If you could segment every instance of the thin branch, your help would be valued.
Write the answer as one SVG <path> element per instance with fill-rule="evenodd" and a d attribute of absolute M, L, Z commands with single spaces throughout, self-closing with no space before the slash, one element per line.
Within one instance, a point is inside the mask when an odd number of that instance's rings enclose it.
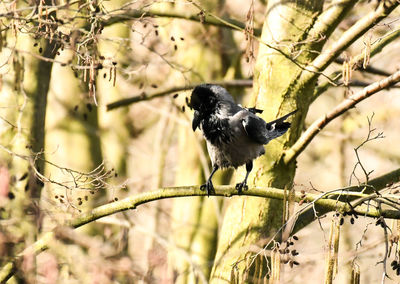
<path fill-rule="evenodd" d="M 372 57 L 381 52 L 385 46 L 386 47 L 389 44 L 400 37 L 400 27 L 395 28 L 397 29 L 392 30 L 384 35 L 380 37 L 372 44 L 373 46 L 370 52 L 370 57 Z M 364 56 L 364 52 L 361 52 L 360 54 L 353 58 L 350 62 L 350 64 L 353 70 L 355 70 L 360 69 L 363 65 Z"/>
<path fill-rule="evenodd" d="M 384 237 L 385 241 L 384 240 L 385 246 L 385 251 L 384 255 L 383 260 L 377 263 L 377 264 L 382 263 L 383 267 L 383 271 L 381 283 L 384 283 L 386 278 L 390 278 L 389 277 L 387 273 L 386 264 L 388 259 L 389 251 L 389 242 L 388 231 L 388 227 L 384 218 L 380 216 L 379 220 L 383 229 L 384 233 Z M 382 210 L 382 206 L 381 203 L 378 203 L 378 206 L 379 210 Z"/>
<path fill-rule="evenodd" d="M 246 28 L 244 23 L 236 20 L 224 17 L 223 18 L 215 17 L 214 16 L 202 13 L 194 14 L 182 13 L 175 11 L 164 11 L 152 9 L 147 11 L 143 10 L 131 9 L 118 14 L 102 15 L 109 18 L 102 23 L 106 26 L 125 21 L 140 18 L 148 18 L 146 17 L 155 18 L 174 18 L 188 20 L 204 24 L 216 26 L 242 31 Z M 261 35 L 261 29 L 257 28 L 254 31 L 254 35 L 259 36 Z"/>
<path fill-rule="evenodd" d="M 348 86 L 353 87 L 366 87 L 370 85 L 371 83 L 358 80 L 353 80 L 348 83 Z M 390 89 L 392 88 L 396 89 L 400 88 L 400 85 L 393 85 L 386 89 Z M 340 87 L 339 85 L 338 87 Z"/>
<path fill-rule="evenodd" d="M 191 1 L 191 4 L 200 10 L 199 14 L 196 14 L 194 21 L 198 21 L 198 20 L 202 23 L 208 17 L 214 21 L 208 21 L 209 24 L 213 22 L 213 24 L 236 30 L 243 32 L 248 36 L 256 40 L 260 43 L 276 51 L 282 55 L 300 68 L 302 69 L 306 69 L 306 65 L 305 67 L 289 54 L 286 53 L 276 46 L 268 43 L 264 41 L 260 38 L 262 30 L 260 29 L 252 29 L 252 32 L 249 32 L 245 24 L 229 19 L 229 20 L 218 16 L 205 10 L 199 5 Z M 321 75 L 325 77 L 329 80 L 330 78 L 321 72 L 310 70 L 307 71 L 311 72 L 315 72 L 318 76 Z M 331 83 L 334 84 L 334 82 Z"/>
<path fill-rule="evenodd" d="M 374 132 L 376 129 L 372 127 L 372 120 L 374 116 L 374 112 L 371 117 L 367 117 L 368 123 L 368 134 L 364 141 L 357 146 L 354 150 L 356 157 L 357 161 L 350 176 L 349 183 L 349 185 L 351 185 L 352 177 L 355 177 L 358 181 L 359 186 L 361 184 L 356 174 L 356 170 L 358 166 L 359 166 L 364 174 L 365 180 L 364 184 L 367 184 L 369 180 L 369 177 L 373 171 L 367 171 L 364 165 L 361 161 L 359 153 L 359 149 L 360 149 L 367 143 L 374 140 L 384 138 L 383 133 L 384 132 L 379 132 L 379 133 L 371 137 L 371 136 Z"/>
<path fill-rule="evenodd" d="M 330 122 L 360 102 L 374 94 L 395 84 L 400 81 L 400 70 L 390 76 L 377 82 L 373 83 L 367 87 L 351 96 L 345 100 L 335 107 L 332 111 L 316 120 L 302 135 L 297 141 L 290 149 L 286 151 L 284 159 L 285 163 L 289 163 L 295 159 L 306 147 L 319 132 Z"/>
<path fill-rule="evenodd" d="M 177 92 L 189 90 L 193 88 L 200 83 L 192 84 L 182 86 L 174 87 L 163 91 L 157 92 L 151 94 L 147 94 L 143 93 L 143 94 L 123 99 L 107 104 L 107 111 L 113 110 L 113 109 L 117 108 L 142 101 L 145 101 L 164 96 Z M 249 79 L 242 79 L 244 80 L 236 79 L 238 80 L 224 81 L 217 81 L 209 82 L 207 83 L 220 85 L 226 87 L 252 87 L 253 81 Z"/>
<path fill-rule="evenodd" d="M 137 103 L 139 102 L 151 100 L 157 98 L 166 96 L 177 92 L 184 91 L 192 89 L 200 83 L 195 84 L 190 84 L 185 86 L 181 86 L 175 87 L 165 90 L 159 92 L 155 92 L 150 94 L 143 93 L 143 94 L 130 97 L 112 102 L 106 105 L 107 111 Z M 251 88 L 253 85 L 253 80 L 249 79 L 235 79 L 237 80 L 225 81 L 216 81 L 206 82 L 209 84 L 215 84 L 220 85 L 226 87 L 238 87 Z M 357 80 L 354 80 L 349 83 L 349 87 L 366 87 L 370 85 L 370 83 Z M 400 86 L 394 85 L 389 88 L 400 88 Z M 337 85 L 336 87 L 341 87 L 341 85 Z"/>

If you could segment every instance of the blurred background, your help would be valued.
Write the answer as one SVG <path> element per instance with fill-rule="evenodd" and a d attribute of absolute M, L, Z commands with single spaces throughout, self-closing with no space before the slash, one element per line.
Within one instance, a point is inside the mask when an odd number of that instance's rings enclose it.
<path fill-rule="evenodd" d="M 261 29 L 265 16 L 267 1 L 201 1 L 197 4 L 190 1 L 57 1 L 52 11 L 51 1 L 3 1 L 0 5 L 0 82 L 0 254 L 2 265 L 36 241 L 41 234 L 70 219 L 97 206 L 163 187 L 203 184 L 210 171 L 210 164 L 201 133 L 191 130 L 192 114 L 186 103 L 192 86 L 205 82 L 217 82 L 225 86 L 238 103 L 249 107 L 253 73 L 258 51 L 258 42 L 247 36 L 243 31 L 206 24 L 203 9 L 219 17 L 235 19 L 248 29 Z M 142 205 L 136 209 L 111 215 L 77 229 L 61 228 L 47 250 L 37 255 L 27 255 L 18 263 L 18 271 L 9 283 L 207 283 L 214 259 L 218 238 L 226 206 L 238 196 L 229 198 L 208 197 L 190 197 L 160 200 Z M 376 94 L 328 125 L 312 142 L 298 160 L 294 188 L 298 191 L 317 193 L 359 183 L 364 177 L 360 166 L 354 171 L 357 160 L 354 149 L 366 139 L 369 130 L 368 117 L 376 134 L 383 132 L 384 137 L 366 143 L 358 151 L 362 163 L 373 178 L 398 168 L 400 159 L 399 133 L 400 101 L 399 90 L 397 86 Z M 377 283 L 381 281 L 383 270 L 379 263 L 385 256 L 385 237 L 382 228 L 375 225 L 376 220 L 360 217 L 352 224 L 347 216 L 341 227 L 338 270 L 334 283 L 350 283 L 351 265 L 355 259 L 361 270 L 361 283 Z M 281 283 L 323 283 L 330 226 L 334 215 L 330 213 L 299 232 L 294 247 L 299 253 L 293 268 L 286 264 L 281 265 Z M 352 71 L 347 85 L 330 86 L 311 106 L 306 117 L 306 126 L 329 111 L 346 97 L 398 70 L 400 66 L 400 43 L 398 38 L 368 61 L 375 71 Z M 397 31 L 400 13 L 398 8 L 341 54 L 342 59 L 349 60 L 377 43 L 388 33 Z M 383 1 L 359 1 L 333 33 L 326 44 L 327 48 L 361 17 L 373 10 Z M 235 173 L 228 169 L 215 175 L 214 184 L 236 184 Z M 399 283 L 399 278 L 389 264 L 398 248 L 394 244 L 391 258 L 387 265 L 390 278 L 385 283 Z M 343 72 L 343 62 L 338 60 L 323 73 Z M 392 237 L 397 234 L 398 222 L 388 220 Z M 133 101 L 115 106 L 109 104 L 135 96 Z M 190 15 L 196 15 L 198 20 L 183 19 Z M 44 143 L 37 143 L 42 131 Z M 43 35 L 53 34 L 53 41 Z M 42 113 L 44 121 L 37 117 L 37 113 Z M 332 3 L 326 0 L 324 10 Z M 294 212 L 305 205 L 296 205 Z"/>

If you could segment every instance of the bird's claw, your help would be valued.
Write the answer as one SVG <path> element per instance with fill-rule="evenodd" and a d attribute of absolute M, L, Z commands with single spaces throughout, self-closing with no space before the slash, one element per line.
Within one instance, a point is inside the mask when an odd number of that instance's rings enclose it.
<path fill-rule="evenodd" d="M 211 181 L 212 180 L 206 180 L 208 181 L 204 184 L 200 186 L 200 190 L 205 191 L 207 191 L 207 195 L 209 196 L 213 194 L 215 194 L 214 186 L 213 185 Z"/>
<path fill-rule="evenodd" d="M 248 190 L 248 187 L 246 183 L 244 182 L 240 182 L 242 183 L 237 183 L 236 186 L 237 187 L 235 187 L 239 194 L 244 190 L 244 191 Z"/>

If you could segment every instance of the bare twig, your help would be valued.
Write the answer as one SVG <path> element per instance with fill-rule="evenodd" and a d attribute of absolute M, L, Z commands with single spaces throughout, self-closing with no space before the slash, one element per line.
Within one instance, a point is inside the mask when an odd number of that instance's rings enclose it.
<path fill-rule="evenodd" d="M 343 113 L 352 108 L 358 103 L 378 92 L 395 84 L 400 81 L 400 71 L 398 71 L 386 78 L 372 84 L 360 91 L 351 96 L 335 107 L 332 111 L 316 120 L 302 135 L 297 141 L 290 149 L 285 152 L 284 160 L 287 164 L 294 160 L 306 147 L 319 132 L 331 121 L 339 116 Z"/>
<path fill-rule="evenodd" d="M 382 216 L 377 220 L 379 220 L 384 232 L 384 238 L 385 248 L 385 252 L 382 260 L 377 263 L 382 263 L 383 267 L 382 279 L 381 282 L 382 284 L 385 283 L 385 280 L 388 276 L 386 268 L 386 264 L 388 257 L 389 247 L 388 228 L 384 217 Z M 380 212 L 382 209 L 382 207 L 380 202 L 378 202 L 378 207 Z"/>
<path fill-rule="evenodd" d="M 358 205 L 378 197 L 374 191 L 380 191 L 385 188 L 389 186 L 394 182 L 398 182 L 400 179 L 400 169 L 396 170 L 391 172 L 374 179 L 370 180 L 368 185 L 364 186 L 355 186 L 344 188 L 339 192 L 333 192 L 329 193 L 329 197 L 338 200 L 343 201 L 347 203 L 357 199 L 358 202 L 352 204 L 353 207 L 357 207 Z M 301 212 L 297 218 L 296 223 L 293 229 L 294 233 L 300 230 L 315 220 L 315 210 L 318 211 L 319 217 L 329 212 L 329 211 L 322 207 L 315 205 L 316 208 L 309 208 Z M 367 195 L 363 197 L 355 195 L 348 195 L 352 192 L 362 192 Z M 370 189 L 372 186 L 373 190 Z"/>
<path fill-rule="evenodd" d="M 368 184 L 370 174 L 374 171 L 367 171 L 365 167 L 361 161 L 359 154 L 359 149 L 369 142 L 377 139 L 381 139 L 384 138 L 383 133 L 384 132 L 380 132 L 374 136 L 372 136 L 372 135 L 376 129 L 372 127 L 372 120 L 374 116 L 374 112 L 371 117 L 367 117 L 368 123 L 368 132 L 367 136 L 364 141 L 357 146 L 354 150 L 356 156 L 357 162 L 354 166 L 353 170 L 350 176 L 349 183 L 350 186 L 353 178 L 351 177 L 355 177 L 358 181 L 358 185 L 362 184 L 360 181 L 357 176 L 355 172 L 359 165 L 364 174 L 365 180 L 364 184 Z"/>
<path fill-rule="evenodd" d="M 44 183 L 50 183 L 58 186 L 68 191 L 78 190 L 95 191 L 112 187 L 107 180 L 115 175 L 114 169 L 107 170 L 104 162 L 100 164 L 90 172 L 85 172 L 77 171 L 73 169 L 60 166 L 50 161 L 43 158 L 43 152 L 36 153 L 29 155 L 24 155 L 14 152 L 0 144 L 0 148 L 11 155 L 19 158 L 28 161 L 31 169 L 37 179 Z M 57 169 L 68 177 L 65 181 L 60 181 L 52 179 L 51 176 L 47 177 L 38 170 L 36 166 L 36 160 L 40 160 L 52 167 Z M 119 186 L 124 187 L 124 184 Z M 73 207 L 73 204 L 68 204 Z"/>

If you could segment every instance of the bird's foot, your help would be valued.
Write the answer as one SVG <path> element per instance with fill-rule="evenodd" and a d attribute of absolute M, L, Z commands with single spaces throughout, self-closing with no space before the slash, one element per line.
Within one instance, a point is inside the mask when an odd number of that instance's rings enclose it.
<path fill-rule="evenodd" d="M 239 194 L 242 193 L 243 189 L 244 191 L 248 190 L 248 187 L 245 181 L 242 181 L 244 182 L 238 183 L 236 185 L 236 187 L 235 187 Z"/>
<path fill-rule="evenodd" d="M 214 186 L 213 185 L 211 180 L 206 180 L 208 181 L 204 184 L 200 186 L 200 190 L 205 191 L 205 190 L 207 191 L 207 195 L 210 196 L 210 194 L 215 194 Z"/>

